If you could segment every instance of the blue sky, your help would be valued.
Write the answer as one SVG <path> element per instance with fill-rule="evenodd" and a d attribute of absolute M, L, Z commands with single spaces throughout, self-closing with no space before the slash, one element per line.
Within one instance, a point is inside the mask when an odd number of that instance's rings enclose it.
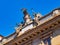
<path fill-rule="evenodd" d="M 60 7 L 60 0 L 0 0 L 0 34 L 6 37 L 7 36 L 13 33 L 14 31 L 15 33 L 14 27 L 16 27 L 16 23 L 21 23 L 19 22 L 23 21 L 23 14 L 21 10 L 21 8 L 27 8 L 29 13 L 30 13 L 31 17 L 32 15 L 31 7 L 32 8 L 33 8 L 35 12 L 39 12 L 43 15 L 44 15 L 50 12 L 54 9 Z"/>

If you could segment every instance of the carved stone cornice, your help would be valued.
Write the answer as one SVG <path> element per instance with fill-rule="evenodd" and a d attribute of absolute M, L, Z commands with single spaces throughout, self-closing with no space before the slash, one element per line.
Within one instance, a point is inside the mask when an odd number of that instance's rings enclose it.
<path fill-rule="evenodd" d="M 17 45 L 21 45 L 21 44 L 24 44 L 36 38 L 44 39 L 50 37 L 55 30 L 56 29 L 60 27 L 60 15 L 59 16 L 57 16 L 54 18 L 42 24 L 42 25 L 40 25 L 33 29 L 26 31 L 25 33 L 15 39 L 14 39 L 11 41 L 5 44 L 5 45 L 11 45 L 15 43 L 17 43 Z M 16 42 L 15 42 L 16 41 Z M 18 42 L 18 43 L 17 42 Z"/>

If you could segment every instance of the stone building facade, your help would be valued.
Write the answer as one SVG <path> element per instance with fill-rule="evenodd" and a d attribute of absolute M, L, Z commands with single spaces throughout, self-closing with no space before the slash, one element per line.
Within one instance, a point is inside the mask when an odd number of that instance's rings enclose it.
<path fill-rule="evenodd" d="M 19 24 L 19 26 L 14 28 L 17 29 L 15 30 L 17 31 L 7 37 L 4 37 L 0 38 L 1 42 L 0 41 L 0 45 L 60 45 L 60 8 L 55 9 L 51 12 L 48 14 L 44 16 L 40 16 L 42 15 L 38 13 L 36 14 L 35 15 L 34 19 L 31 19 L 31 18 L 26 9 L 24 9 L 26 8 L 22 9 L 24 16 L 24 20 L 25 20 L 23 24 Z M 3 38 L 3 39 L 2 40 L 2 38 Z"/>

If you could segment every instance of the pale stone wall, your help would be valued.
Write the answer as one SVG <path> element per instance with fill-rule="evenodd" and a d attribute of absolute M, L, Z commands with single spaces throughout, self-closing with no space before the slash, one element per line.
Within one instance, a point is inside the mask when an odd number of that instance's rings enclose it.
<path fill-rule="evenodd" d="M 57 29 L 53 34 L 53 39 L 52 37 L 51 44 L 54 45 L 60 45 L 60 29 Z"/>
<path fill-rule="evenodd" d="M 51 44 L 54 45 L 60 45 L 60 35 L 57 36 L 53 38 L 52 37 Z"/>

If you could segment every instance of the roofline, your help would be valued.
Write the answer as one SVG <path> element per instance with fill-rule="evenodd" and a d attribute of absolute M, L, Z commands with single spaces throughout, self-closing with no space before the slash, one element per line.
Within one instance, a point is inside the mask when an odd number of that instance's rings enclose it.
<path fill-rule="evenodd" d="M 60 8 L 57 8 L 53 10 L 49 13 L 39 19 L 40 20 L 48 16 L 54 12 L 52 11 L 59 10 L 60 10 Z M 15 32 L 6 37 L 3 38 L 8 38 L 14 35 L 15 33 L 16 35 L 16 30 Z M 33 23 L 33 22 L 29 24 L 27 25 L 29 25 Z M 25 28 L 27 26 L 26 24 Z M 0 36 L 4 37 L 1 35 L 0 35 Z M 23 29 L 23 28 L 22 27 L 22 29 Z"/>

